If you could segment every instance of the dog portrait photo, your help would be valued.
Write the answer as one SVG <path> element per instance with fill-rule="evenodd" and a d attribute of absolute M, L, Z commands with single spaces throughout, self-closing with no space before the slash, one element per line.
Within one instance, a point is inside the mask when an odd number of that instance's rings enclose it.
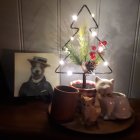
<path fill-rule="evenodd" d="M 55 54 L 51 53 L 15 53 L 15 80 L 14 95 L 15 97 L 20 96 L 20 97 L 33 96 L 44 96 L 48 98 L 50 100 L 52 97 L 53 92 L 53 88 L 58 85 L 59 85 L 59 75 L 55 73 L 55 70 L 58 65 L 59 61 L 59 59 Z"/>

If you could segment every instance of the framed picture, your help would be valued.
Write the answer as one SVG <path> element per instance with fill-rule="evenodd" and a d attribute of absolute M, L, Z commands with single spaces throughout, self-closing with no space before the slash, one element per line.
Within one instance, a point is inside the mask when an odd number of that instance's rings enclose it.
<path fill-rule="evenodd" d="M 46 96 L 49 98 L 51 98 L 53 90 L 54 87 L 58 85 L 59 85 L 59 74 L 56 74 L 55 71 L 56 67 L 58 66 L 59 60 L 58 56 L 52 53 L 15 53 L 15 72 L 14 91 L 14 95 L 15 97 L 36 96 Z"/>

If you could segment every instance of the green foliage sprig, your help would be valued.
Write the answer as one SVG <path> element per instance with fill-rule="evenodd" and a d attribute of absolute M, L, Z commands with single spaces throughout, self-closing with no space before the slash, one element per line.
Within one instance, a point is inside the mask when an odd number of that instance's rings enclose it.
<path fill-rule="evenodd" d="M 86 26 L 82 26 L 84 27 L 81 27 L 78 33 L 77 37 L 78 45 L 73 45 L 73 42 L 69 42 L 67 46 L 66 46 L 68 49 L 70 53 L 70 58 L 72 61 L 74 63 L 78 65 L 82 65 L 83 62 L 86 62 L 90 60 L 89 53 L 90 52 L 89 43 L 90 39 L 89 41 L 89 32 L 87 30 Z"/>

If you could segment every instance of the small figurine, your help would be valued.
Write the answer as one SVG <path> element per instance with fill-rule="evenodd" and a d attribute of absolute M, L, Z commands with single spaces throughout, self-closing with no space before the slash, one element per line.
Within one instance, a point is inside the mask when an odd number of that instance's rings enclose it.
<path fill-rule="evenodd" d="M 107 79 L 101 79 L 98 77 L 96 77 L 95 80 L 95 84 L 97 92 L 98 97 L 99 97 L 101 108 L 101 114 L 105 121 L 106 120 L 122 119 L 126 119 L 130 117 L 131 117 L 132 113 L 132 109 L 131 108 L 128 100 L 124 94 L 117 92 L 113 92 L 114 80 L 114 79 L 109 80 Z"/>
<path fill-rule="evenodd" d="M 85 125 L 88 126 L 94 125 L 97 121 L 98 117 L 100 116 L 101 110 L 99 101 L 97 97 L 91 97 L 85 96 L 81 96 L 82 106 L 82 112 L 81 112 L 83 116 L 84 122 Z"/>

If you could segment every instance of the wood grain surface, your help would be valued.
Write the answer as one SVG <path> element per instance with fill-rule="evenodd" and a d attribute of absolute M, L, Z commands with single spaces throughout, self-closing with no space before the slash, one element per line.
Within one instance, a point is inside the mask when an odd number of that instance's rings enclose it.
<path fill-rule="evenodd" d="M 91 139 L 109 139 L 107 140 L 113 139 L 126 140 L 124 139 L 131 140 L 131 139 L 135 140 L 139 139 L 140 135 L 139 131 L 140 129 L 140 124 L 139 126 L 140 120 L 140 100 L 132 99 L 131 98 L 130 102 L 135 112 L 135 121 L 132 126 L 127 129 L 123 131 L 111 134 L 89 134 L 73 131 L 70 130 L 55 124 L 48 119 L 48 104 L 43 101 L 39 101 L 35 100 L 35 101 L 19 102 L 18 103 L 14 102 L 9 104 L 4 104 L 0 105 L 0 138 L 8 138 L 12 139 L 10 138 L 16 139 L 14 138 L 21 139 L 31 139 L 33 138 L 38 139 L 45 138 L 43 137 L 50 139 L 74 139 L 78 140 Z M 113 127 L 110 125 L 107 126 L 112 128 L 113 131 Z"/>

